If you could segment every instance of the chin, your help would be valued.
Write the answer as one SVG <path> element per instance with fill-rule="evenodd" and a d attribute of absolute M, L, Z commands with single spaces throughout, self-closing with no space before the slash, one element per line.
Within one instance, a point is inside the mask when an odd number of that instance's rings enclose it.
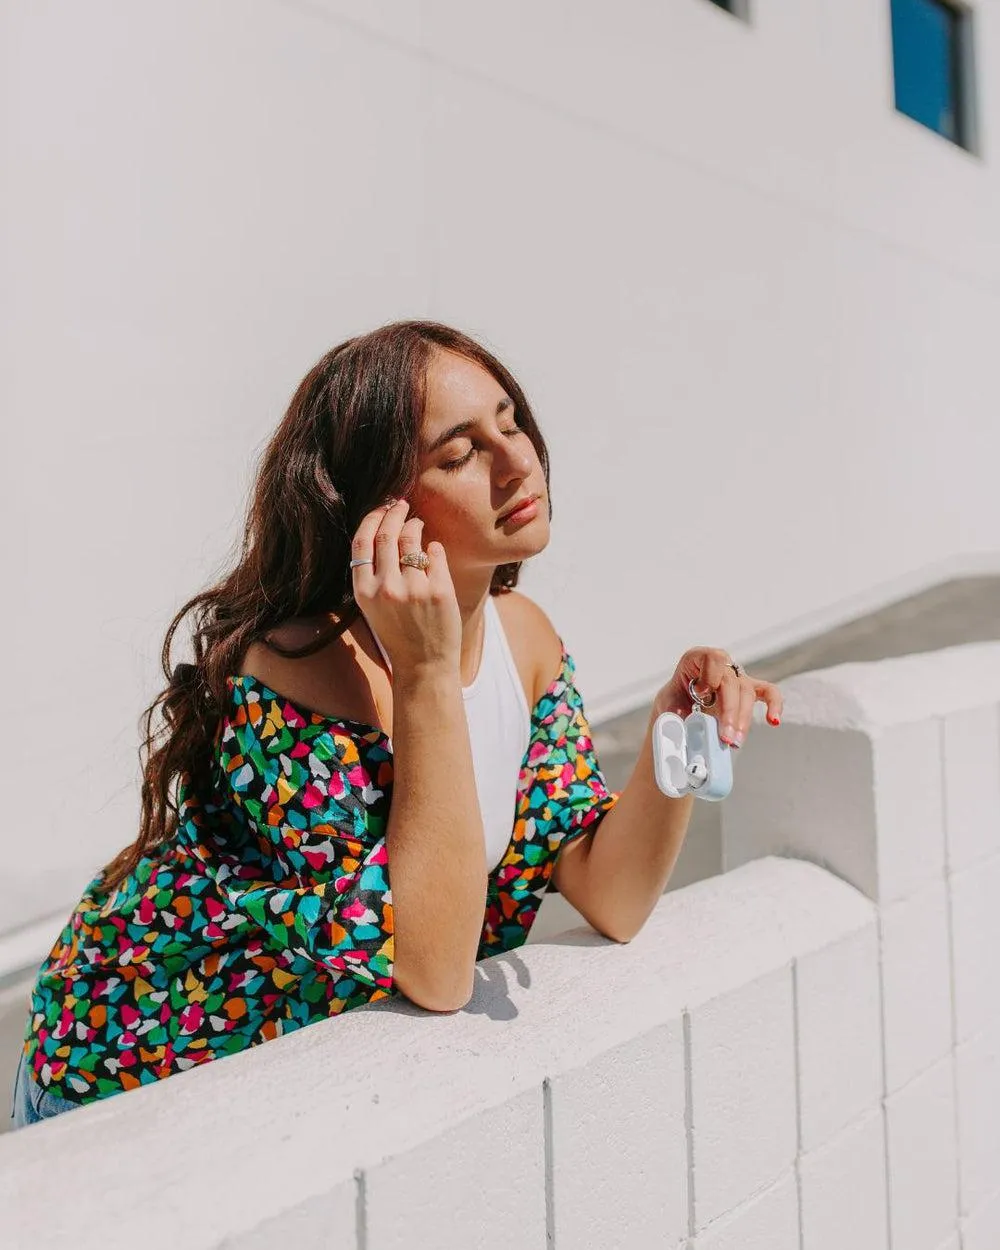
<path fill-rule="evenodd" d="M 547 525 L 542 533 L 534 535 L 526 534 L 513 536 L 502 548 L 503 556 L 501 563 L 509 563 L 528 559 L 544 550 L 550 542 L 550 534 Z"/>

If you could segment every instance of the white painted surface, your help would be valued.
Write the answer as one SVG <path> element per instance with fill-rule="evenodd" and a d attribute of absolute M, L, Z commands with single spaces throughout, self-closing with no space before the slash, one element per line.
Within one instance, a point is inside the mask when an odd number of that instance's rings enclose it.
<path fill-rule="evenodd" d="M 716 998 L 690 1012 L 691 1076 L 691 1116 L 696 1129 L 694 1156 L 694 1227 L 699 1232 L 737 1206 L 743 1197 L 769 1186 L 791 1167 L 796 1153 L 796 1115 L 793 1001 L 791 967 L 785 966 Z"/>
<path fill-rule="evenodd" d="M 959 1040 L 964 1040 L 1000 1018 L 1000 853 L 951 877 L 951 908 L 954 952 L 956 1032 Z"/>
<path fill-rule="evenodd" d="M 953 1056 L 949 1056 L 886 1099 L 889 1213 L 892 1243 L 913 1250 L 933 1250 L 957 1228 L 957 1146 Z"/>
<path fill-rule="evenodd" d="M 767 734 L 750 738 L 733 795 L 721 806 L 724 863 L 731 866 L 775 852 L 821 862 L 878 900 L 879 962 L 888 1213 L 892 1247 L 931 1250 L 951 1244 L 960 1231 L 967 1245 L 997 1245 L 995 1192 L 1000 1169 L 1000 858 L 996 850 L 1000 644 L 961 647 L 872 664 L 850 664 L 792 678 L 785 683 L 784 754 Z M 811 1244 L 807 1178 L 821 1174 L 808 1154 L 799 1166 L 803 1182 L 803 1246 Z M 809 1106 L 808 1051 L 801 1043 L 804 999 L 800 999 L 800 1109 Z M 877 1212 L 869 1205 L 866 1237 L 842 1236 L 841 1244 L 879 1244 Z M 830 1225 L 830 1216 L 814 1217 L 812 1237 L 822 1247 Z M 814 1209 L 829 1211 L 832 1190 L 819 1187 Z M 831 991 L 831 1002 L 852 1003 L 851 993 Z M 808 1151 L 808 1118 L 803 1118 L 803 1140 Z M 800 958 L 799 980 L 808 962 Z"/>
<path fill-rule="evenodd" d="M 802 1150 L 811 1151 L 879 1104 L 883 1082 L 878 945 L 877 926 L 873 924 L 826 947 L 800 956 L 795 965 L 795 990 L 797 1006 L 797 1057 L 800 1134 Z"/>
<path fill-rule="evenodd" d="M 887 1250 L 888 1238 L 884 1124 L 883 1112 L 879 1106 L 824 1143 L 801 1158 L 799 1166 L 801 1189 L 802 1228 L 802 1250 Z"/>
<path fill-rule="evenodd" d="M 914 884 L 907 895 L 878 902 L 795 851 L 833 859 L 848 841 L 856 864 L 879 865 L 866 879 L 904 881 L 892 858 L 907 854 L 906 838 L 875 800 L 883 782 L 898 790 L 900 761 L 876 747 L 906 724 L 891 707 L 890 675 L 912 709 L 911 681 L 949 689 L 957 654 L 943 653 L 886 673 L 893 662 L 853 667 L 842 691 L 827 672 L 828 700 L 806 706 L 780 731 L 801 767 L 789 774 L 766 749 L 743 757 L 738 787 L 722 807 L 724 840 L 736 829 L 746 864 L 666 895 L 632 943 L 615 945 L 583 926 L 480 963 L 473 1000 L 462 1012 L 436 1016 L 400 999 L 365 1007 L 241 1054 L 0 1139 L 0 1245 L 45 1250 L 71 1240 L 83 1250 L 131 1246 L 140 1213 L 148 1250 L 170 1245 L 256 1250 L 274 1240 L 371 1250 L 429 1241 L 447 1248 L 495 1244 L 496 1228 L 516 1229 L 524 1245 L 568 1244 L 581 1250 L 654 1243 L 685 1250 L 956 1250 L 996 1250 L 1000 1161 L 1000 1018 L 994 972 L 997 854 Z M 828 849 L 806 825 L 824 760 L 831 793 L 872 792 L 858 827 L 842 826 Z M 835 728 L 823 720 L 865 687 L 866 670 L 885 716 Z M 962 710 L 951 706 L 915 722 L 911 742 L 938 741 L 940 774 L 955 743 L 923 730 Z M 979 654 L 983 686 L 989 689 L 1000 645 Z M 816 808 L 820 828 L 837 832 L 828 812 Z M 772 854 L 778 828 L 784 854 Z M 55 1175 L 61 1201 L 49 1200 Z"/>
<path fill-rule="evenodd" d="M 513 1228 L 526 1246 L 545 1244 L 545 1168 L 542 1088 L 537 1086 L 516 1094 L 502 1104 L 485 1109 L 406 1151 L 395 1148 L 391 1135 L 382 1144 L 389 1157 L 365 1169 L 364 1243 L 374 1250 L 411 1250 L 415 1246 L 434 1246 L 445 1236 L 453 1245 L 478 1250 L 491 1250 L 496 1244 L 498 1229 Z M 336 1150 L 345 1142 L 334 1136 L 329 1145 Z"/>
<path fill-rule="evenodd" d="M 252 1231 L 237 1234 L 218 1243 L 219 1250 L 273 1250 L 275 1244 L 285 1245 L 296 1250 L 355 1250 L 356 1242 L 354 1223 L 356 1204 L 355 1185 L 351 1182 L 344 1182 L 331 1193 L 307 1200 L 264 1221 Z"/>
<path fill-rule="evenodd" d="M 589 1061 L 586 1065 L 549 1078 L 551 1152 L 560 1165 L 552 1178 L 551 1223 L 555 1244 L 608 1246 L 679 1245 L 686 1240 L 688 1229 L 688 1162 L 685 1116 L 685 1052 L 680 1020 L 640 1035 Z M 609 1157 L 617 1160 L 612 1168 L 606 1166 Z"/>
<path fill-rule="evenodd" d="M 722 806 L 724 867 L 730 868 L 763 854 L 795 854 L 821 863 L 887 906 L 941 880 L 946 870 L 943 783 L 946 765 L 943 719 L 965 711 L 1000 705 L 1000 642 L 948 648 L 871 663 L 848 663 L 792 677 L 781 683 L 786 707 L 778 733 L 753 732 L 741 750 L 734 792 Z M 983 821 L 991 821 L 994 778 L 989 769 L 983 779 L 985 801 Z M 977 863 L 986 873 L 993 858 Z M 952 882 L 965 880 L 960 873 L 951 876 Z M 982 923 L 970 914 L 969 925 Z"/>
<path fill-rule="evenodd" d="M 907 899 L 884 908 L 881 917 L 883 1009 L 887 1092 L 894 1092 L 948 1053 L 952 1045 L 951 980 L 946 887 L 942 880 Z"/>
<path fill-rule="evenodd" d="M 954 713 L 943 718 L 945 772 L 944 777 L 946 849 L 949 870 L 957 872 L 1000 851 L 1000 704 L 993 702 L 980 707 Z"/>
<path fill-rule="evenodd" d="M 961 1226 L 962 1250 L 994 1250 L 1000 1243 L 1000 1187 L 969 1219 L 963 1221 Z"/>
<path fill-rule="evenodd" d="M 595 717 L 647 700 L 687 647 L 703 643 L 760 654 L 950 575 L 999 565 L 994 469 L 1000 450 L 993 337 L 999 311 L 998 176 L 992 143 L 1000 110 L 1000 10 L 976 2 L 983 159 L 974 158 L 893 111 L 887 6 L 866 0 L 755 2 L 750 26 L 702 0 L 617 5 L 513 2 L 495 9 L 448 0 L 177 0 L 172 4 L 0 3 L 7 124 L 0 135 L 3 399 L 11 418 L 4 469 L 5 590 L 21 611 L 5 613 L 5 698 L 17 712 L 2 741 L 7 792 L 47 796 L 32 805 L 31 855 L 22 852 L 23 823 L 4 827 L 0 925 L 7 929 L 70 907 L 92 872 L 134 836 L 139 808 L 138 717 L 162 686 L 156 658 L 173 611 L 220 572 L 236 539 L 253 461 L 306 368 L 333 342 L 396 317 L 432 315 L 480 335 L 521 377 L 551 445 L 555 535 L 547 553 L 527 566 L 523 586 L 550 612 L 577 658 L 581 688 Z M 663 544 L 662 500 L 724 561 L 724 577 L 694 574 L 687 542 Z"/>
<path fill-rule="evenodd" d="M 780 1180 L 763 1192 L 756 1194 L 696 1237 L 692 1244 L 695 1250 L 798 1250 L 800 1243 L 799 1234 L 798 1199 L 794 1173 L 789 1171 Z"/>
<path fill-rule="evenodd" d="M 991 1027 L 956 1047 L 955 1061 L 960 1179 L 960 1203 L 962 1214 L 968 1216 L 980 1208 L 993 1193 L 1000 1180 L 1000 1025 L 994 1023 Z"/>
<path fill-rule="evenodd" d="M 70 1235 L 81 1249 L 114 1250 L 134 1244 L 134 1220 L 87 1221 L 87 1210 L 143 1211 L 147 1250 L 184 1243 L 193 1249 L 262 1236 L 283 1213 L 309 1224 L 330 1194 L 330 1238 L 349 1241 L 363 1218 L 368 1250 L 394 1245 L 407 1230 L 435 1227 L 457 1247 L 476 1244 L 499 1224 L 524 1229 L 524 1244 L 544 1244 L 546 1226 L 583 1237 L 568 1244 L 604 1249 L 614 1218 L 628 1215 L 610 1181 L 631 1165 L 639 1172 L 622 1183 L 636 1202 L 647 1177 L 647 1200 L 681 1241 L 694 1219 L 686 1184 L 705 1175 L 703 1210 L 721 1219 L 781 1180 L 794 1164 L 796 1148 L 791 962 L 872 927 L 874 907 L 850 887 L 812 865 L 772 858 L 666 896 L 633 942 L 617 945 L 584 928 L 483 962 L 470 1006 L 457 1014 L 433 1015 L 400 1000 L 370 1005 L 223 1061 L 0 1138 L 0 1244 L 45 1250 Z M 762 1140 L 760 1161 L 736 1162 L 736 1143 Z M 739 1184 L 719 1174 L 719 1150 L 736 1165 Z M 690 1050 L 679 1050 L 685 1012 L 691 1017 Z M 649 1227 L 650 1213 L 641 1206 L 632 1218 L 640 1231 Z M 60 1203 L 47 1200 L 53 1173 L 60 1175 Z M 546 1127 L 543 1089 L 550 1085 L 551 1117 Z M 345 1197 L 352 1181 L 360 1187 L 356 1208 Z M 84 1149 L 87 1169 L 71 1162 Z M 632 1223 L 620 1227 L 624 1247 Z M 719 1142 L 727 1124 L 735 1137 Z"/>

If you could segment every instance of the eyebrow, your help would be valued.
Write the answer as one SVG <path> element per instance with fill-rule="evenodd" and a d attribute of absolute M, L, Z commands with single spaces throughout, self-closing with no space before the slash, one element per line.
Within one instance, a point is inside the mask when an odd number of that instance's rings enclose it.
<path fill-rule="evenodd" d="M 438 436 L 430 445 L 425 448 L 425 454 L 430 454 L 452 439 L 467 432 L 478 423 L 474 420 L 467 420 L 451 427 Z M 513 407 L 513 402 L 510 398 L 505 396 L 497 404 L 495 416 L 499 416 L 508 408 Z"/>

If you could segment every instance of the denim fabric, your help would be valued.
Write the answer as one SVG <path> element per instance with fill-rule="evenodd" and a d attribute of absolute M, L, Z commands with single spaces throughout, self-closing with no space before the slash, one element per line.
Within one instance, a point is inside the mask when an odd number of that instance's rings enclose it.
<path fill-rule="evenodd" d="M 32 1077 L 24 1062 L 23 1052 L 19 1062 L 14 1084 L 11 1114 L 14 1129 L 24 1127 L 73 1109 L 79 1104 L 70 1102 L 45 1091 Z"/>

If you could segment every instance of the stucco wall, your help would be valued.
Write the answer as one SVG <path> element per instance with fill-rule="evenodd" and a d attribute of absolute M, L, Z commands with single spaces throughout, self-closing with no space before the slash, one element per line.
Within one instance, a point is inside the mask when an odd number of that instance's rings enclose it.
<path fill-rule="evenodd" d="M 735 790 L 722 806 L 727 873 L 665 895 L 637 938 L 622 946 L 581 927 L 480 963 L 471 1004 L 450 1016 L 426 1013 L 401 998 L 366 1007 L 241 1054 L 13 1134 L 0 1141 L 0 1245 L 41 1250 L 67 1243 L 104 1250 L 133 1246 L 140 1219 L 144 1245 L 255 1250 L 279 1240 L 305 1250 L 546 1245 L 583 1250 L 652 1245 L 710 1250 L 996 1250 L 1000 1230 L 1000 643 L 830 669 L 789 679 L 781 733 L 756 732 L 739 758 Z"/>
<path fill-rule="evenodd" d="M 551 547 L 526 569 L 523 585 L 549 612 L 576 657 L 582 692 L 595 713 L 640 700 L 668 675 L 683 648 L 703 642 L 752 655 L 969 560 L 1000 550 L 993 472 L 1000 446 L 993 336 L 998 317 L 998 6 L 976 2 L 983 158 L 970 156 L 892 110 L 888 4 L 869 0 L 754 0 L 750 26 L 702 0 L 604 5 L 515 1 L 493 9 L 446 0 L 176 0 L 175 4 L 0 0 L 5 125 L 0 130 L 0 255 L 5 575 L 4 781 L 17 806 L 1 832 L 0 931 L 71 906 L 90 873 L 136 834 L 139 714 L 159 688 L 157 656 L 171 614 L 224 566 L 236 541 L 252 462 L 306 368 L 339 338 L 400 316 L 437 316 L 479 335 L 519 373 L 552 446 L 554 530 Z M 712 577 L 700 573 L 702 552 L 717 553 Z"/>

